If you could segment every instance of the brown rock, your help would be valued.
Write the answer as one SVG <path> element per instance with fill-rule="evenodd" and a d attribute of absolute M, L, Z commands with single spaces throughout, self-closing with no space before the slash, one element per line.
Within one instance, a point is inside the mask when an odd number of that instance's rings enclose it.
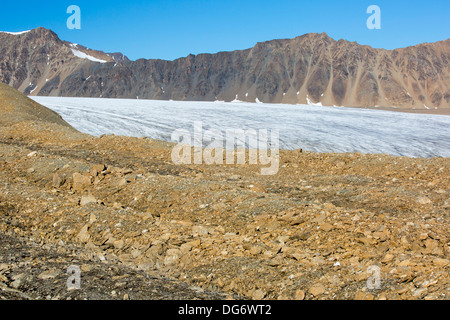
<path fill-rule="evenodd" d="M 292 239 L 297 240 L 305 241 L 309 239 L 311 237 L 311 233 L 309 232 L 301 232 L 299 233 L 298 233 L 293 236 L 292 235 Z"/>
<path fill-rule="evenodd" d="M 126 186 L 130 181 L 128 179 L 124 178 L 122 179 L 121 179 L 118 185 L 121 187 Z"/>
<path fill-rule="evenodd" d="M 355 300 L 374 300 L 374 296 L 370 293 L 362 292 L 363 291 L 358 291 L 355 295 L 354 301 Z"/>
<path fill-rule="evenodd" d="M 97 199 L 93 196 L 92 195 L 88 195 L 86 196 L 82 196 L 80 201 L 80 205 L 83 206 L 85 206 L 92 203 L 97 203 Z"/>
<path fill-rule="evenodd" d="M 256 290 L 252 293 L 252 299 L 255 300 L 260 300 L 265 299 L 263 298 L 267 295 L 266 294 L 263 290 L 258 289 Z"/>
<path fill-rule="evenodd" d="M 98 176 L 101 173 L 105 170 L 106 170 L 106 166 L 103 164 L 95 164 L 97 165 L 93 165 L 90 170 L 90 175 L 94 177 Z"/>
<path fill-rule="evenodd" d="M 197 225 L 199 226 L 194 226 L 192 227 L 192 231 L 193 235 L 203 236 L 208 234 L 210 232 L 209 228 L 205 227 L 206 226 L 201 226 Z"/>
<path fill-rule="evenodd" d="M 427 197 L 419 197 L 417 200 L 418 203 L 423 205 L 430 204 L 432 201 Z"/>
<path fill-rule="evenodd" d="M 450 261 L 450 260 L 442 258 L 436 258 L 433 260 L 433 264 L 439 267 L 444 267 L 448 265 L 449 265 Z"/>
<path fill-rule="evenodd" d="M 297 300 L 304 300 L 305 296 L 305 292 L 304 291 L 299 289 L 298 291 L 297 289 L 294 295 L 294 299 Z"/>
<path fill-rule="evenodd" d="M 56 188 L 57 188 L 61 187 L 64 183 L 65 182 L 64 178 L 59 175 L 58 173 L 54 173 L 52 179 L 52 186 Z"/>
<path fill-rule="evenodd" d="M 252 248 L 251 246 L 250 253 L 253 255 L 258 255 L 262 253 L 263 249 L 259 246 L 253 246 Z"/>
<path fill-rule="evenodd" d="M 81 191 L 87 189 L 91 184 L 91 180 L 89 176 L 83 175 L 79 173 L 74 173 L 73 176 L 73 189 L 76 191 Z"/>
<path fill-rule="evenodd" d="M 167 249 L 166 255 L 164 259 L 164 264 L 167 265 L 172 265 L 176 263 L 179 260 L 180 256 L 180 250 L 178 249 L 169 249 L 168 251 Z"/>
<path fill-rule="evenodd" d="M 294 216 L 290 222 L 290 225 L 293 226 L 300 225 L 304 223 L 305 221 L 306 223 L 306 219 L 303 218 L 299 216 L 295 216 L 295 218 Z"/>
<path fill-rule="evenodd" d="M 89 229 L 89 225 L 85 225 L 78 234 L 77 237 L 82 243 L 87 243 L 89 240 L 90 239 L 90 235 L 88 231 Z"/>
<path fill-rule="evenodd" d="M 325 291 L 325 287 L 321 284 L 320 283 L 313 285 L 309 290 L 309 291 L 312 295 L 316 297 L 324 293 Z"/>
<path fill-rule="evenodd" d="M 320 224 L 320 229 L 324 231 L 324 232 L 328 232 L 334 229 L 335 227 L 332 225 L 328 223 L 324 223 Z"/>
<path fill-rule="evenodd" d="M 260 184 L 257 183 L 249 186 L 251 191 L 257 193 L 266 193 L 267 191 L 265 187 Z"/>
<path fill-rule="evenodd" d="M 51 269 L 46 271 L 45 271 L 38 275 L 38 278 L 42 280 L 46 280 L 55 278 L 57 276 L 61 273 L 59 270 L 55 269 Z"/>
<path fill-rule="evenodd" d="M 122 249 L 123 248 L 125 244 L 124 240 L 120 239 L 122 240 L 117 240 L 113 242 L 113 246 L 118 250 Z"/>

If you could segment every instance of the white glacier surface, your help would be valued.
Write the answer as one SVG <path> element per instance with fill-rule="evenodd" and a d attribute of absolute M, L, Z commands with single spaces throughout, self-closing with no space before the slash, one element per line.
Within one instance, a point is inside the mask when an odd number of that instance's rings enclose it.
<path fill-rule="evenodd" d="M 280 130 L 280 149 L 300 149 L 318 152 L 345 152 L 384 153 L 394 155 L 416 157 L 450 157 L 450 116 L 407 113 L 376 110 L 338 107 L 323 107 L 303 105 L 239 103 L 138 100 L 86 98 L 40 97 L 30 97 L 39 103 L 59 113 L 67 122 L 80 131 L 93 135 L 111 134 L 140 137 L 145 136 L 150 138 L 171 141 L 171 133 L 177 129 L 185 129 L 193 133 L 194 121 L 202 121 L 204 130 L 212 128 L 223 132 L 227 129 L 255 129 Z"/>

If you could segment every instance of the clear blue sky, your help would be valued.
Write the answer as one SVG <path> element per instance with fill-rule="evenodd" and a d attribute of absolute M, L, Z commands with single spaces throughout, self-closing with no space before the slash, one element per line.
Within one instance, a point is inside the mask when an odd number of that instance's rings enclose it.
<path fill-rule="evenodd" d="M 0 31 L 24 31 L 41 26 L 51 29 L 57 33 L 61 39 L 85 45 L 90 48 L 111 52 L 122 52 L 132 59 L 146 58 L 175 59 L 189 54 L 210 53 L 250 48 L 258 42 L 280 38 L 292 38 L 310 32 L 325 32 L 335 39 L 344 39 L 379 48 L 393 49 L 425 42 L 432 42 L 450 38 L 450 0 L 430 0 L 426 1 L 408 0 L 277 0 L 214 0 L 170 0 L 126 1 L 104 0 L 34 1 L 3 1 L 0 10 Z M 69 5 L 77 5 L 81 8 L 82 30 L 68 30 L 65 24 L 69 15 L 65 12 Z M 369 16 L 366 12 L 368 5 L 377 4 L 381 9 L 381 30 L 368 30 L 365 22 Z"/>

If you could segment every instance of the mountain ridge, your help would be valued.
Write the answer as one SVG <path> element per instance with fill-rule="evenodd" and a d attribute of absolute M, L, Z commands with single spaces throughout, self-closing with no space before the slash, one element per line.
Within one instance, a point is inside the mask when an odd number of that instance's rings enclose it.
<path fill-rule="evenodd" d="M 121 53 L 110 54 L 61 40 L 53 31 L 43 28 L 38 28 L 19 35 L 0 33 L 0 80 L 29 95 L 88 97 L 132 98 L 166 100 L 232 101 L 237 100 L 251 102 L 309 104 L 333 106 L 388 107 L 427 109 L 450 108 L 450 39 L 391 50 L 379 49 L 342 39 L 336 40 L 323 33 L 310 33 L 290 39 L 278 39 L 259 42 L 249 49 L 211 53 L 193 54 L 173 60 L 147 59 L 130 60 Z M 77 55 L 74 50 L 82 52 Z"/>

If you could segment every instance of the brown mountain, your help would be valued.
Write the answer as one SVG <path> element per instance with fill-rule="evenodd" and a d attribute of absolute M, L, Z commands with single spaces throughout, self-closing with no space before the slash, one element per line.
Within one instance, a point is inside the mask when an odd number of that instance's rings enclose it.
<path fill-rule="evenodd" d="M 292 39 L 276 40 L 259 43 L 250 49 L 212 54 L 191 55 L 173 61 L 157 60 L 143 60 L 131 61 L 120 53 L 108 54 L 60 40 L 56 34 L 44 28 L 39 28 L 19 35 L 0 33 L 0 80 L 29 95 L 160 99 L 213 101 L 218 100 L 231 101 L 235 99 L 253 102 L 258 101 L 270 103 L 310 103 L 328 105 L 373 107 L 378 106 L 424 109 L 450 108 L 450 39 L 434 43 L 426 43 L 411 47 L 393 50 L 378 49 L 343 40 L 336 41 L 325 34 L 308 34 Z"/>

